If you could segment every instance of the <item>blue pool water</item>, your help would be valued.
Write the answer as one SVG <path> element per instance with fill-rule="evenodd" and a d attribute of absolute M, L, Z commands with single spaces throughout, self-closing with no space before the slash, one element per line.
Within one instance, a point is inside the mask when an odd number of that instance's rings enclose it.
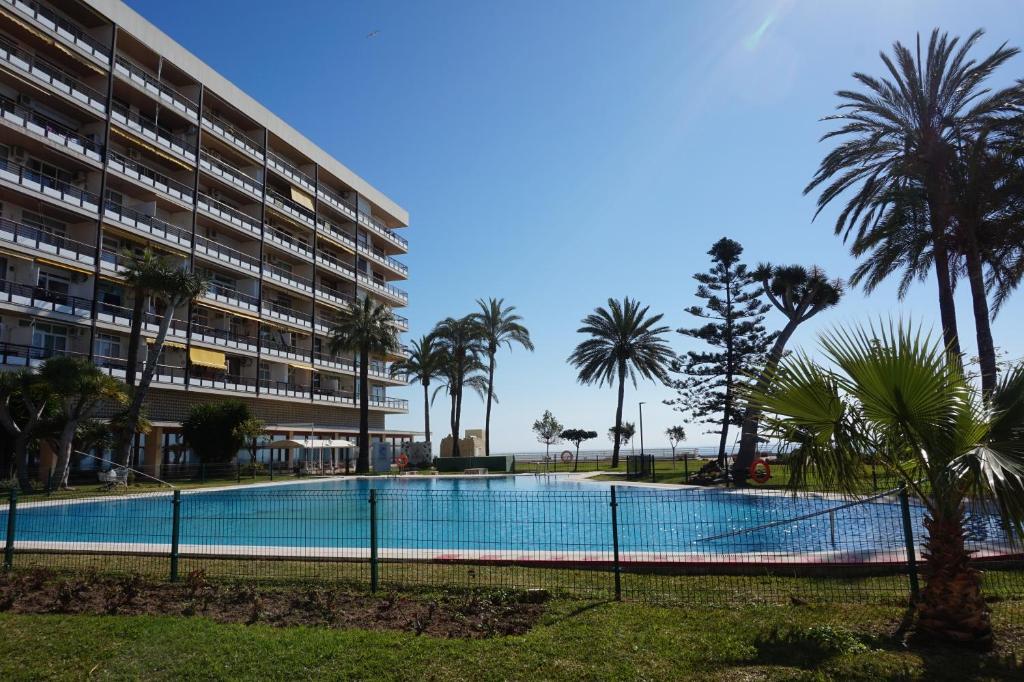
<path fill-rule="evenodd" d="M 272 547 L 367 548 L 370 531 L 370 490 L 376 497 L 378 546 L 393 549 L 589 552 L 612 550 L 610 485 L 531 476 L 463 479 L 418 477 L 332 480 L 211 492 L 185 492 L 180 496 L 181 544 L 194 546 L 239 545 Z M 841 552 L 851 557 L 904 548 L 900 505 L 890 498 L 844 507 L 849 501 L 827 496 L 748 493 L 714 489 L 673 490 L 617 487 L 620 549 L 624 552 L 678 552 L 709 555 L 739 552 Z M 22 504 L 17 511 L 17 542 L 169 544 L 172 524 L 172 507 L 170 494 L 81 503 Z M 1001 542 L 1003 535 L 993 518 L 977 514 L 969 519 L 971 541 L 976 545 Z M 915 538 L 923 540 L 922 511 L 914 505 L 911 509 Z M 6 511 L 0 511 L 0 533 L 6 528 Z"/>

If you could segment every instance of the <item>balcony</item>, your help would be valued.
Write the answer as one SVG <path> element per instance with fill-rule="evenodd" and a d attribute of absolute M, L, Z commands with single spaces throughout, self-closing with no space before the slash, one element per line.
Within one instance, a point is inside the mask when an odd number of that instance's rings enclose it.
<path fill-rule="evenodd" d="M 243 191 L 254 197 L 257 201 L 262 201 L 263 184 L 244 172 L 205 152 L 201 152 L 199 166 L 206 172 L 221 179 L 226 183 Z"/>
<path fill-rule="evenodd" d="M 351 405 L 355 405 L 354 395 L 351 392 L 317 387 L 313 387 L 313 397 L 318 402 L 324 402 L 337 403 Z"/>
<path fill-rule="evenodd" d="M 317 188 L 317 192 L 319 199 L 339 212 L 353 220 L 357 220 L 357 209 L 355 205 L 334 192 L 322 186 Z"/>
<path fill-rule="evenodd" d="M 315 180 L 303 172 L 280 156 L 271 151 L 267 151 L 267 167 L 312 193 L 316 191 Z"/>
<path fill-rule="evenodd" d="M 138 135 L 143 139 L 175 154 L 194 164 L 196 160 L 195 145 L 181 136 L 151 122 L 118 103 L 112 105 L 111 117 L 114 122 Z"/>
<path fill-rule="evenodd" d="M 310 398 L 310 387 L 306 385 L 285 381 L 279 381 L 264 379 L 259 382 L 261 392 L 270 395 L 275 395 L 306 399 Z"/>
<path fill-rule="evenodd" d="M 196 253 L 204 254 L 221 262 L 252 273 L 260 273 L 260 262 L 258 258 L 224 245 L 216 241 L 197 234 L 195 238 L 195 249 Z"/>
<path fill-rule="evenodd" d="M 251 378 L 233 375 L 224 372 L 209 376 L 191 376 L 189 383 L 190 387 L 205 388 L 210 389 L 251 393 L 256 393 L 256 380 Z"/>
<path fill-rule="evenodd" d="M 130 259 L 119 253 L 109 249 L 103 248 L 100 255 L 101 261 L 100 265 L 102 269 L 110 271 L 120 275 L 124 273 L 130 266 Z"/>
<path fill-rule="evenodd" d="M 218 302 L 253 311 L 259 310 L 259 301 L 258 297 L 238 291 L 238 290 L 216 282 L 210 282 L 205 293 L 203 298 L 207 300 Z"/>
<path fill-rule="evenodd" d="M 260 342 L 260 349 L 263 355 L 277 358 L 302 362 L 308 362 L 310 353 L 308 350 L 304 350 L 294 346 L 290 346 L 273 340 L 268 338 L 263 338 Z"/>
<path fill-rule="evenodd" d="M 296 239 L 290 235 L 278 230 L 271 226 L 265 226 L 264 233 L 266 241 L 272 243 L 297 255 L 306 260 L 313 260 L 313 253 L 309 245 Z"/>
<path fill-rule="evenodd" d="M 198 121 L 198 105 L 180 92 L 148 73 L 139 66 L 119 54 L 115 60 L 114 68 L 117 75 L 127 80 L 140 89 L 144 91 L 162 104 L 171 108 L 192 121 Z"/>
<path fill-rule="evenodd" d="M 0 366 L 19 368 L 36 368 L 43 362 L 51 357 L 81 354 L 70 351 L 65 351 L 42 347 L 4 342 L 0 342 Z"/>
<path fill-rule="evenodd" d="M 404 252 L 408 252 L 408 241 L 401 237 L 385 226 L 380 221 L 365 213 L 360 212 L 358 218 L 360 224 L 370 229 L 384 238 L 391 243 L 398 247 Z"/>
<path fill-rule="evenodd" d="M 102 162 L 102 146 L 90 139 L 67 127 L 57 123 L 34 111 L 18 104 L 8 97 L 0 96 L 0 116 L 7 122 L 26 131 L 33 136 L 57 144 L 65 150 L 98 163 Z"/>
<path fill-rule="evenodd" d="M 239 334 L 227 330 L 214 328 L 194 322 L 191 324 L 193 342 L 202 342 L 227 348 L 256 353 L 258 349 L 258 338 Z"/>
<path fill-rule="evenodd" d="M 204 110 L 201 121 L 202 125 L 223 140 L 252 156 L 262 164 L 264 160 L 263 147 L 244 133 L 225 121 Z"/>
<path fill-rule="evenodd" d="M 4 4 L 10 6 L 21 16 L 26 18 L 36 26 L 41 27 L 49 33 L 55 35 L 85 54 L 104 69 L 108 68 L 109 60 L 109 49 L 72 22 L 31 0 L 0 0 Z"/>
<path fill-rule="evenodd" d="M 354 301 L 354 297 L 350 294 L 344 293 L 328 287 L 322 284 L 317 284 L 315 293 L 317 298 L 326 300 L 340 307 L 345 307 L 349 305 Z M 318 327 L 321 321 L 318 318 Z"/>
<path fill-rule="evenodd" d="M 130 326 L 134 311 L 129 307 L 100 302 L 97 306 L 97 321 L 125 327 Z M 168 328 L 167 340 L 177 340 L 183 343 L 187 338 L 187 324 L 184 319 L 176 314 L 172 319 Z M 146 310 L 143 314 L 142 332 L 146 334 L 156 335 L 163 320 L 163 316 Z"/>
<path fill-rule="evenodd" d="M 356 278 L 356 270 L 352 266 L 345 263 L 328 253 L 319 250 L 316 255 L 316 259 L 318 263 L 330 269 L 334 272 L 354 281 Z"/>
<path fill-rule="evenodd" d="M 99 198 L 95 195 L 65 181 L 32 170 L 13 162 L 0 159 L 0 179 L 17 185 L 23 188 L 40 194 L 48 198 L 76 208 L 85 210 L 94 215 L 98 212 Z"/>
<path fill-rule="evenodd" d="M 268 205 L 272 206 L 287 216 L 292 218 L 312 228 L 315 228 L 314 214 L 306 208 L 276 192 L 268 189 L 266 192 L 266 201 Z"/>
<path fill-rule="evenodd" d="M 311 328 L 312 324 L 312 315 L 298 311 L 273 301 L 264 300 L 262 304 L 262 313 L 270 318 L 275 319 L 305 328 Z"/>
<path fill-rule="evenodd" d="M 328 368 L 348 373 L 355 373 L 355 366 L 352 361 L 324 352 L 313 352 L 313 359 L 314 365 L 319 368 Z"/>
<path fill-rule="evenodd" d="M 311 279 L 296 274 L 284 268 L 265 261 L 262 268 L 264 278 L 272 280 L 293 289 L 297 289 L 310 294 L 313 292 L 313 283 Z"/>
<path fill-rule="evenodd" d="M 108 200 L 105 204 L 104 211 L 104 217 L 120 225 L 126 226 L 148 235 L 185 248 L 190 247 L 192 242 L 190 231 L 172 224 L 160 219 L 120 205 Z"/>
<path fill-rule="evenodd" d="M 392 312 L 393 322 L 394 326 L 398 328 L 403 331 L 409 331 L 409 323 L 408 319 L 400 315 L 398 315 Z"/>
<path fill-rule="evenodd" d="M 230 226 L 241 229 L 258 238 L 262 238 L 262 231 L 257 220 L 245 213 L 207 195 L 199 193 L 196 204 L 198 210 Z"/>
<path fill-rule="evenodd" d="M 4 218 L 0 218 L 0 241 L 4 241 L 70 260 L 91 267 L 95 261 L 95 245 L 74 240 L 67 237 L 49 232 L 18 222 Z"/>
<path fill-rule="evenodd" d="M 356 243 L 352 237 L 346 234 L 332 224 L 320 218 L 317 224 L 317 231 L 321 234 L 341 245 L 354 251 L 356 250 Z"/>
<path fill-rule="evenodd" d="M 358 252 L 400 274 L 406 278 L 408 274 L 408 267 L 395 259 L 388 256 L 380 249 L 364 244 L 358 244 Z"/>
<path fill-rule="evenodd" d="M 408 303 L 408 294 L 402 290 L 386 283 L 375 279 L 360 272 L 358 276 L 358 281 L 372 291 L 383 295 L 403 304 Z"/>
<path fill-rule="evenodd" d="M 109 169 L 141 184 L 151 188 L 172 198 L 191 205 L 193 201 L 193 192 L 191 187 L 181 182 L 172 179 L 155 170 L 136 161 L 111 150 L 108 156 L 107 164 Z"/>
<path fill-rule="evenodd" d="M 50 291 L 40 287 L 12 282 L 0 279 L 0 303 L 4 303 L 32 308 L 36 310 L 57 313 L 80 319 L 90 319 L 92 314 L 91 309 L 92 301 L 88 299 Z"/>
<path fill-rule="evenodd" d="M 28 75 L 31 80 L 44 85 L 80 105 L 100 114 L 106 114 L 106 96 L 85 84 L 77 78 L 48 62 L 20 48 L 7 39 L 0 37 L 0 61 L 20 74 Z"/>

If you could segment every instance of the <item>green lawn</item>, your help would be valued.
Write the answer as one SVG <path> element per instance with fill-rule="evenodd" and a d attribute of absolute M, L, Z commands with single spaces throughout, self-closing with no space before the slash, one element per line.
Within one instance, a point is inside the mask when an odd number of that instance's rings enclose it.
<path fill-rule="evenodd" d="M 541 623 L 526 635 L 474 640 L 446 640 L 396 632 L 310 628 L 275 629 L 267 626 L 221 625 L 202 618 L 97 616 L 35 616 L 0 614 L 0 680 L 59 679 L 420 679 L 442 680 L 501 679 L 904 680 L 1022 679 L 1024 671 L 1014 660 L 1024 656 L 1024 629 L 1006 625 L 997 609 L 998 651 L 986 655 L 938 649 L 905 649 L 890 637 L 903 615 L 899 608 L 850 605 L 825 607 L 783 606 L 728 609 L 662 608 L 636 604 L 559 600 L 550 603 Z"/>

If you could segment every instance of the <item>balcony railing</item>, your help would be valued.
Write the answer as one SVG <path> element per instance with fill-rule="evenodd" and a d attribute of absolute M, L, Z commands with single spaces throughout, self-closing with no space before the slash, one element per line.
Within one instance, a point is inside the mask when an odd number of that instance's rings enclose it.
<path fill-rule="evenodd" d="M 209 283 L 205 295 L 206 298 L 234 305 L 251 310 L 258 310 L 259 306 L 259 300 L 257 296 L 244 293 L 233 288 L 214 281 Z"/>
<path fill-rule="evenodd" d="M 228 164 L 205 152 L 201 152 L 200 159 L 200 167 L 209 173 L 223 179 L 226 183 L 238 188 L 252 195 L 262 202 L 263 184 L 243 171 Z"/>
<path fill-rule="evenodd" d="M 123 325 L 130 325 L 133 315 L 133 308 L 100 301 L 97 305 L 97 320 L 105 322 Z M 168 339 L 185 339 L 187 335 L 187 324 L 183 318 L 185 310 L 181 308 L 182 315 L 175 314 L 168 327 Z M 143 311 L 143 331 L 155 334 L 158 332 L 164 316 L 151 311 Z M 165 351 L 170 347 L 165 346 Z"/>
<path fill-rule="evenodd" d="M 396 234 L 377 219 L 366 213 L 360 211 L 359 216 L 359 223 L 369 228 L 392 243 L 400 247 L 406 252 L 408 249 L 408 241 Z"/>
<path fill-rule="evenodd" d="M 336 303 L 341 306 L 345 306 L 350 304 L 355 300 L 353 295 L 328 287 L 321 283 L 316 285 L 316 292 L 318 296 L 321 296 Z M 333 321 L 329 324 L 333 325 L 335 321 Z"/>
<path fill-rule="evenodd" d="M 51 291 L 41 287 L 0 280 L 0 302 L 25 306 L 33 308 L 72 316 L 78 318 L 87 318 L 91 317 L 92 300 Z"/>
<path fill-rule="evenodd" d="M 220 137 L 234 146 L 248 153 L 263 163 L 264 157 L 262 145 L 251 139 L 248 135 L 229 123 L 207 111 L 203 111 L 201 124 L 215 133 Z"/>
<path fill-rule="evenodd" d="M 87 157 L 98 162 L 102 160 L 102 145 L 61 124 L 55 122 L 35 111 L 17 104 L 14 100 L 0 95 L 0 114 L 6 121 L 23 128 L 30 133 L 60 145 L 73 152 Z"/>
<path fill-rule="evenodd" d="M 155 98 L 193 121 L 198 121 L 198 105 L 179 91 L 148 73 L 139 66 L 119 54 L 115 60 L 115 72 L 128 79 Z"/>
<path fill-rule="evenodd" d="M 261 237 L 262 233 L 258 220 L 241 211 L 200 192 L 197 201 L 197 208 L 202 211 L 230 225 L 244 230 L 256 236 Z"/>
<path fill-rule="evenodd" d="M 344 215 L 356 221 L 358 212 L 356 205 L 342 197 L 328 188 L 321 186 L 317 189 L 319 198 L 327 204 Z"/>
<path fill-rule="evenodd" d="M 307 361 L 310 355 L 310 351 L 296 346 L 290 345 L 268 338 L 263 338 L 260 342 L 261 351 L 279 357 L 296 360 Z"/>
<path fill-rule="evenodd" d="M 311 192 L 315 191 L 315 180 L 303 172 L 279 155 L 273 152 L 268 150 L 267 155 L 267 166 Z"/>
<path fill-rule="evenodd" d="M 261 270 L 259 258 L 224 245 L 219 242 L 196 234 L 195 239 L 195 252 L 206 254 L 228 264 L 257 273 Z"/>
<path fill-rule="evenodd" d="M 209 375 L 203 374 L 194 374 L 190 378 L 189 383 L 190 387 L 208 388 L 214 389 L 255 393 L 257 381 L 253 378 L 230 374 L 226 372 L 215 372 Z"/>
<path fill-rule="evenodd" d="M 350 404 L 354 404 L 354 399 L 353 394 L 349 391 L 319 387 L 314 387 L 313 390 L 314 399 L 318 401 Z"/>
<path fill-rule="evenodd" d="M 7 39 L 0 37 L 0 59 L 17 70 L 29 75 L 33 79 L 47 84 L 71 99 L 100 113 L 106 113 L 106 96 L 85 84 L 74 76 L 64 71 L 57 66 L 22 49 Z"/>
<path fill-rule="evenodd" d="M 264 231 L 267 241 L 273 243 L 307 259 L 313 260 L 313 253 L 309 244 L 301 241 L 286 233 L 276 229 L 272 226 L 266 225 Z"/>
<path fill-rule="evenodd" d="M 308 209 L 276 192 L 268 189 L 266 192 L 267 203 L 288 215 L 312 227 L 315 225 L 313 212 L 309 211 Z"/>
<path fill-rule="evenodd" d="M 52 357 L 80 354 L 71 351 L 5 342 L 0 342 L 0 366 L 11 367 L 34 367 Z"/>
<path fill-rule="evenodd" d="M 176 244 L 187 247 L 191 245 L 191 232 L 183 228 L 163 220 L 120 205 L 115 202 L 108 200 L 104 207 L 104 216 L 107 218 L 140 231 Z"/>
<path fill-rule="evenodd" d="M 372 290 L 383 294 L 404 302 L 408 302 L 408 294 L 404 291 L 396 287 L 385 282 L 380 281 L 360 272 L 358 278 L 360 283 L 364 284 Z"/>
<path fill-rule="evenodd" d="M 317 262 L 332 269 L 332 270 L 345 276 L 351 279 L 355 279 L 356 275 L 356 271 L 354 267 L 345 263 L 328 253 L 323 251 L 318 251 L 316 255 Z"/>
<path fill-rule="evenodd" d="M 293 382 L 264 379 L 259 382 L 261 392 L 271 394 L 291 397 L 308 398 L 310 395 L 310 386 Z"/>
<path fill-rule="evenodd" d="M 59 36 L 87 54 L 104 67 L 108 65 L 109 55 L 109 49 L 99 41 L 86 33 L 82 28 L 47 8 L 31 0 L 0 0 L 5 4 L 12 7 L 38 25 Z"/>
<path fill-rule="evenodd" d="M 392 315 L 395 325 L 396 326 L 406 331 L 409 329 L 409 323 L 408 319 L 398 314 L 392 313 Z"/>
<path fill-rule="evenodd" d="M 170 178 L 157 171 L 130 158 L 111 150 L 108 156 L 108 168 L 122 174 L 169 196 L 189 204 L 193 203 L 193 192 L 190 186 Z"/>
<path fill-rule="evenodd" d="M 192 332 L 192 340 L 254 352 L 258 350 L 258 341 L 257 337 L 235 333 L 229 330 L 215 328 L 193 322 L 191 326 Z"/>
<path fill-rule="evenodd" d="M 45 195 L 69 205 L 81 208 L 93 213 L 98 212 L 99 202 L 98 196 L 60 179 L 35 171 L 14 162 L 0 159 L 0 178 Z"/>
<path fill-rule="evenodd" d="M 408 267 L 395 259 L 390 257 L 381 249 L 364 244 L 358 244 L 358 251 L 363 254 L 368 256 L 377 262 L 381 263 L 407 276 L 408 272 Z"/>
<path fill-rule="evenodd" d="M 329 222 L 321 218 L 318 222 L 317 228 L 319 232 L 340 243 L 354 250 L 356 249 L 356 243 L 354 239 Z"/>
<path fill-rule="evenodd" d="M 40 251 L 72 260 L 87 265 L 92 265 L 95 261 L 95 246 L 18 222 L 4 218 L 0 218 L 0 240 L 31 248 Z"/>
<path fill-rule="evenodd" d="M 264 260 L 263 267 L 263 276 L 301 290 L 312 293 L 313 289 L 313 283 L 311 279 L 294 273 L 291 271 Z"/>
<path fill-rule="evenodd" d="M 194 143 L 179 135 L 142 117 L 137 113 L 116 102 L 112 106 L 112 119 L 116 122 L 139 135 L 143 138 L 164 148 L 194 163 L 196 159 Z"/>
<path fill-rule="evenodd" d="M 101 261 L 101 268 L 114 271 L 114 272 L 121 273 L 130 267 L 130 259 L 120 253 L 109 249 L 103 248 L 100 255 Z"/>
<path fill-rule="evenodd" d="M 350 373 L 355 371 L 355 364 L 350 360 L 322 351 L 317 351 L 313 353 L 314 362 L 319 365 L 332 367 Z"/>
<path fill-rule="evenodd" d="M 262 312 L 269 315 L 274 318 L 279 319 L 306 327 L 311 326 L 312 315 L 301 312 L 274 301 L 264 300 L 262 304 Z"/>

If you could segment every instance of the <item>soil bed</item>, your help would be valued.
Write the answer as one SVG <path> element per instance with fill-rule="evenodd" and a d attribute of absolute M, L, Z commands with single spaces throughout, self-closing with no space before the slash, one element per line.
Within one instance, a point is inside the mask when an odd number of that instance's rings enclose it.
<path fill-rule="evenodd" d="M 375 595 L 322 586 L 260 588 L 250 585 L 208 581 L 201 571 L 194 572 L 177 584 L 148 581 L 135 576 L 119 578 L 87 574 L 67 576 L 42 570 L 0 575 L 0 610 L 16 614 L 158 615 L 199 616 L 221 623 L 263 624 L 280 627 L 303 626 L 401 631 L 438 637 L 479 639 L 497 636 L 526 634 L 544 613 L 544 593 L 513 591 L 418 597 L 391 594 Z"/>

